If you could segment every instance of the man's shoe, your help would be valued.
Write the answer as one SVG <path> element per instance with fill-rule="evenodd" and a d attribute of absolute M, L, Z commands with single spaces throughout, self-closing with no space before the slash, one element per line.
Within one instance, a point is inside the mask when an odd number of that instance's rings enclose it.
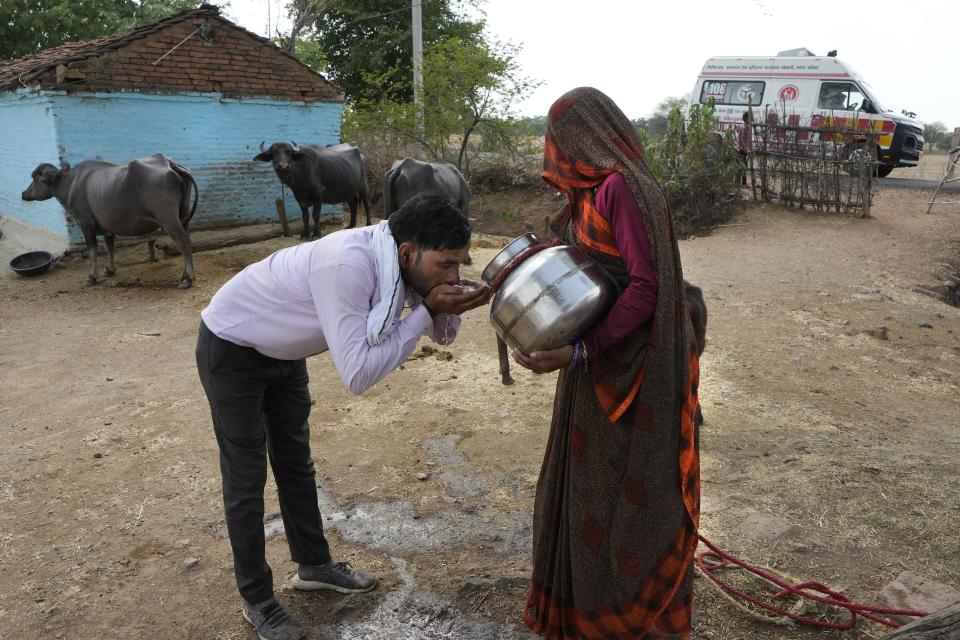
<path fill-rule="evenodd" d="M 331 562 L 324 565 L 300 565 L 298 572 L 291 580 L 292 586 L 297 589 L 310 591 L 326 589 L 344 593 L 354 593 L 370 591 L 377 585 L 377 574 L 358 571 L 352 568 L 347 562 Z"/>
<path fill-rule="evenodd" d="M 254 605 L 250 604 L 244 601 L 242 609 L 243 618 L 253 626 L 261 640 L 302 640 L 306 635 L 306 629 L 297 622 L 274 596 L 270 600 Z"/>

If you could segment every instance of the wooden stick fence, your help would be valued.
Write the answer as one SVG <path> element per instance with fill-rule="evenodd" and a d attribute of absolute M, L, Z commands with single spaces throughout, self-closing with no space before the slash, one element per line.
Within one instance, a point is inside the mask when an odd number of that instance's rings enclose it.
<path fill-rule="evenodd" d="M 848 213 L 869 218 L 876 161 L 877 140 L 883 133 L 870 130 L 804 126 L 777 122 L 752 124 L 752 149 L 747 155 L 748 168 L 754 199 L 760 198 L 765 202 L 777 201 L 789 206 L 841 213 Z"/>

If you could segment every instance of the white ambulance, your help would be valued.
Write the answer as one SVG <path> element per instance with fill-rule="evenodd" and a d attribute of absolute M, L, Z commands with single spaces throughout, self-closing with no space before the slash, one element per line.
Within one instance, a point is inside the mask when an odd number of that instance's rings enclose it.
<path fill-rule="evenodd" d="M 782 52 L 775 57 L 720 57 L 707 60 L 691 95 L 691 103 L 705 103 L 712 98 L 723 128 L 742 127 L 744 113 L 752 104 L 755 120 L 759 122 L 765 113 L 771 118 L 786 119 L 785 123 L 816 127 L 823 125 L 885 132 L 878 139 L 877 149 L 871 150 L 878 161 L 877 174 L 886 177 L 895 167 L 909 167 L 918 165 L 924 142 L 922 124 L 915 119 L 884 109 L 867 82 L 848 65 L 831 54 L 825 57 L 817 56 L 803 48 Z"/>

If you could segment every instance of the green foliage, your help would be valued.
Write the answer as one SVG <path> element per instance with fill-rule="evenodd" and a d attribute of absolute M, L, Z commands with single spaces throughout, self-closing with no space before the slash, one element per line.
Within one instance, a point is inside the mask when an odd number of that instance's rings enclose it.
<path fill-rule="evenodd" d="M 138 26 L 156 21 L 171 14 L 198 6 L 198 0 L 0 0 L 0 60 L 20 58 L 71 41 L 82 41 L 126 31 Z"/>
<path fill-rule="evenodd" d="M 535 136 L 544 136 L 546 130 L 547 116 L 536 116 L 534 117 L 525 117 L 517 119 L 517 125 L 522 135 Z"/>
<path fill-rule="evenodd" d="M 326 55 L 320 47 L 316 40 L 312 38 L 298 39 L 295 41 L 295 53 L 299 60 L 315 71 L 325 73 L 329 65 Z"/>
<path fill-rule="evenodd" d="M 0 59 L 17 58 L 70 41 L 90 39 L 122 29 L 126 20 L 132 12 L 132 2 L 122 0 L 0 0 Z"/>
<path fill-rule="evenodd" d="M 939 139 L 939 137 L 947 131 L 946 127 L 942 122 L 936 121 L 924 125 L 923 132 L 924 138 L 928 143 L 933 144 Z"/>
<path fill-rule="evenodd" d="M 484 38 L 464 40 L 449 38 L 431 46 L 424 54 L 423 121 L 421 128 L 415 105 L 401 97 L 412 94 L 411 79 L 395 80 L 396 68 L 389 68 L 364 75 L 364 84 L 374 88 L 359 97 L 344 116 L 343 138 L 351 140 L 370 140 L 379 145 L 394 148 L 402 146 L 401 141 L 421 147 L 423 155 L 433 160 L 453 161 L 462 171 L 468 171 L 471 157 L 481 151 L 512 155 L 521 152 L 523 127 L 512 113 L 512 107 L 523 99 L 538 83 L 520 75 L 515 58 L 518 50 L 516 46 L 487 42 Z M 391 82 L 398 83 L 389 94 L 378 88 Z"/>
<path fill-rule="evenodd" d="M 665 131 L 661 140 L 652 144 L 646 132 L 641 137 L 651 169 L 664 191 L 679 231 L 683 233 L 712 226 L 728 218 L 738 197 L 739 181 L 742 169 L 734 144 L 732 131 L 723 136 L 718 133 L 719 121 L 714 112 L 715 106 L 712 100 L 706 104 L 692 104 L 686 121 L 680 108 L 674 108 L 667 114 Z"/>
<path fill-rule="evenodd" d="M 124 28 L 129 29 L 153 23 L 180 12 L 197 8 L 201 0 L 142 0 L 134 3 L 136 7 Z M 205 0 L 209 4 L 217 4 Z M 218 3 L 222 6 L 226 3 Z"/>
<path fill-rule="evenodd" d="M 645 138 L 647 137 L 647 131 L 649 124 L 649 118 L 638 118 L 634 119 L 629 120 L 640 137 L 641 136 Z"/>
<path fill-rule="evenodd" d="M 678 110 L 683 111 L 688 101 L 688 97 L 669 97 L 662 100 L 657 106 L 654 112 L 649 118 L 643 119 L 643 127 L 646 131 L 648 137 L 656 141 L 661 139 L 666 135 L 669 124 L 670 115 L 673 111 Z M 639 122 L 634 121 L 635 128 Z"/>
<path fill-rule="evenodd" d="M 337 2 L 323 12 L 317 20 L 313 32 L 305 37 L 324 55 L 328 77 L 342 89 L 348 102 L 364 99 L 388 99 L 403 103 L 412 102 L 412 33 L 410 4 L 391 0 L 352 0 L 348 2 Z M 469 19 L 456 11 L 454 5 L 463 4 L 463 0 L 431 0 L 421 3 L 424 53 L 447 41 L 456 40 L 469 46 L 482 44 L 483 22 Z M 469 4 L 475 5 L 480 0 L 467 0 Z"/>
<path fill-rule="evenodd" d="M 936 121 L 931 123 L 925 124 L 923 132 L 926 148 L 930 149 L 934 148 L 944 151 L 949 151 L 951 147 L 952 133 L 942 122 Z"/>

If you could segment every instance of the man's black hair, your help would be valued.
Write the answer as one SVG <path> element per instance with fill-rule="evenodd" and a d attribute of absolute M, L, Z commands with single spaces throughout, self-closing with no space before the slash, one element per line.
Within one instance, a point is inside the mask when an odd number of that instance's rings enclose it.
<path fill-rule="evenodd" d="M 420 193 L 411 198 L 389 217 L 388 224 L 391 232 L 398 246 L 404 242 L 410 241 L 417 245 L 418 252 L 436 250 L 458 250 L 468 246 L 471 236 L 471 230 L 469 222 L 454 203 L 448 197 L 435 193 Z"/>

